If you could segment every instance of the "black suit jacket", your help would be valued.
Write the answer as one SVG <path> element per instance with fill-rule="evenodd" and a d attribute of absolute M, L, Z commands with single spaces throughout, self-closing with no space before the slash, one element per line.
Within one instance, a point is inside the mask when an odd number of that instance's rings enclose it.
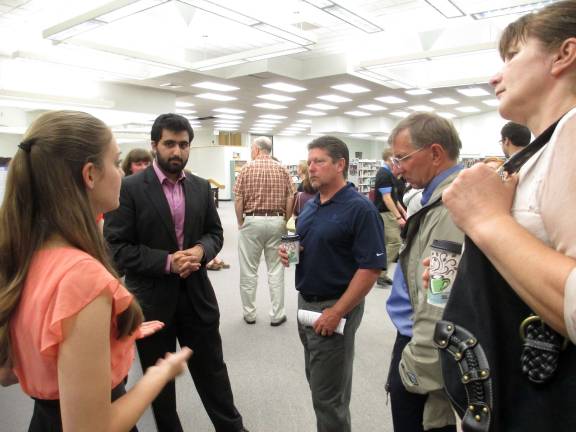
<path fill-rule="evenodd" d="M 158 178 L 152 166 L 142 172 L 126 177 L 122 181 L 119 208 L 105 215 L 104 233 L 110 247 L 118 270 L 125 275 L 125 282 L 128 289 L 135 294 L 143 309 L 146 320 L 160 320 L 168 324 L 172 323 L 181 293 L 181 283 L 185 284 L 185 295 L 188 295 L 200 321 L 206 324 L 216 324 L 219 320 L 219 312 L 216 298 L 204 265 L 218 254 L 223 244 L 223 231 L 208 181 L 188 173 L 183 181 L 185 200 L 184 250 L 200 243 L 205 250 L 201 268 L 183 280 L 177 275 L 164 273 L 168 254 L 176 252 L 178 248 L 174 225 L 169 206 Z"/>

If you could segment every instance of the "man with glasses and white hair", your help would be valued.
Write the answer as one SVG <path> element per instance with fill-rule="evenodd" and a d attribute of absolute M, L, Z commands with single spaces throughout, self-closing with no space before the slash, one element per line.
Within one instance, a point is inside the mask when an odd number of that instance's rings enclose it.
<path fill-rule="evenodd" d="M 404 240 L 387 307 L 390 317 L 397 329 L 397 336 L 393 350 L 388 379 L 386 387 L 391 397 L 393 423 L 395 432 L 412 431 L 456 432 L 455 419 L 449 402 L 444 392 L 438 352 L 433 343 L 432 338 L 435 322 L 442 317 L 443 307 L 427 304 L 426 291 L 422 287 L 423 259 L 429 257 L 432 240 L 447 240 L 463 244 L 464 234 L 455 226 L 441 200 L 442 192 L 456 177 L 462 167 L 457 164 L 461 143 L 457 133 L 450 121 L 431 113 L 415 113 L 401 121 L 391 132 L 389 140 L 394 156 L 391 160 L 396 172 L 415 188 L 423 188 L 421 202 L 422 208 L 408 218 L 404 232 Z"/>

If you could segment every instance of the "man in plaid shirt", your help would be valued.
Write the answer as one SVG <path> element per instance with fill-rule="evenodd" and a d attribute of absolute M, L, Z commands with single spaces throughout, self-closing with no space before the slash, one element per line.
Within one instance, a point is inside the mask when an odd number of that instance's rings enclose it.
<path fill-rule="evenodd" d="M 293 207 L 294 189 L 289 172 L 271 157 L 272 143 L 268 137 L 258 137 L 252 142 L 251 153 L 252 161 L 243 167 L 234 185 L 235 207 L 239 230 L 240 290 L 245 323 L 252 324 L 256 323 L 256 309 L 255 305 L 258 269 L 262 251 L 266 261 L 271 302 L 270 320 L 271 326 L 279 326 L 286 321 L 284 302 L 284 268 L 281 263 L 278 251 L 282 235 L 286 234 L 286 222 L 290 217 Z"/>

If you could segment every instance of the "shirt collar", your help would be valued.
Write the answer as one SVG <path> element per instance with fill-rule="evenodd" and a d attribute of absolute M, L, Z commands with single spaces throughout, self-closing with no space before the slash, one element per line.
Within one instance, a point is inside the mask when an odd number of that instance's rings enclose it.
<path fill-rule="evenodd" d="M 439 184 L 443 182 L 446 178 L 455 173 L 463 169 L 463 165 L 458 164 L 454 166 L 443 171 L 434 177 L 430 183 L 425 187 L 422 194 L 421 203 L 422 206 L 426 205 L 429 201 L 434 191 Z"/>
<path fill-rule="evenodd" d="M 344 186 L 339 190 L 327 201 L 323 203 L 320 202 L 320 193 L 316 193 L 314 198 L 314 202 L 318 205 L 326 205 L 332 202 L 342 202 L 347 201 L 345 197 L 349 190 L 353 189 L 354 185 L 350 182 L 347 182 L 345 186 Z"/>
<path fill-rule="evenodd" d="M 153 164 L 153 168 L 161 184 L 164 184 L 165 181 L 167 181 L 173 184 L 174 184 L 174 182 L 168 178 L 158 165 L 156 159 L 154 159 Z M 177 180 L 177 183 L 182 181 L 186 176 L 184 171 L 183 169 Z"/>

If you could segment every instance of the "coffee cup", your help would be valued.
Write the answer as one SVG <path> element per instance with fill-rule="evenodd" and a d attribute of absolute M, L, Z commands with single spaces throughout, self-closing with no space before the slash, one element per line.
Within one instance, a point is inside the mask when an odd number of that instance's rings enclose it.
<path fill-rule="evenodd" d="M 431 247 L 430 264 L 429 270 L 430 276 L 429 287 L 427 293 L 427 302 L 432 305 L 442 307 L 446 305 L 456 276 L 461 255 L 462 244 L 445 240 L 434 240 Z"/>
<path fill-rule="evenodd" d="M 290 265 L 299 263 L 300 243 L 299 245 L 300 236 L 297 234 L 290 234 L 288 235 L 283 235 L 281 239 L 281 243 L 283 244 L 288 256 L 288 264 Z"/>

